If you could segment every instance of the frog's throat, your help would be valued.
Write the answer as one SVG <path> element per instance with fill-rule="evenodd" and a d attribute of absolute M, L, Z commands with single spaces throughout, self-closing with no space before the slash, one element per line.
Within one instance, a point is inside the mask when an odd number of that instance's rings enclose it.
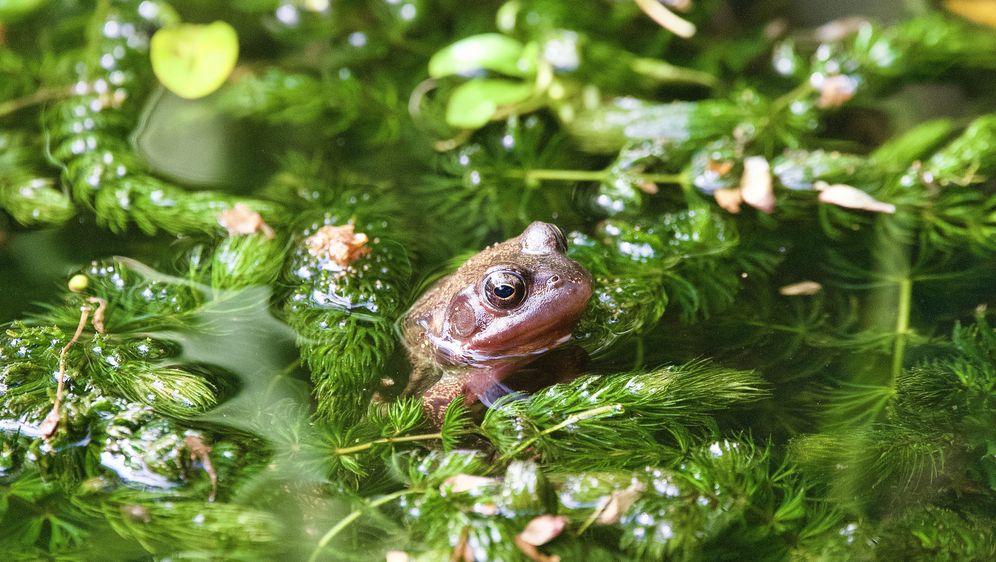
<path fill-rule="evenodd" d="M 450 339 L 425 332 L 425 337 L 436 352 L 437 359 L 442 362 L 453 365 L 464 365 L 474 367 L 483 367 L 492 365 L 496 362 L 518 361 L 544 354 L 567 342 L 572 338 L 570 333 L 564 335 L 545 346 L 532 347 L 527 351 L 515 351 L 499 354 L 492 354 L 484 353 L 470 349 L 469 344 L 460 344 Z"/>

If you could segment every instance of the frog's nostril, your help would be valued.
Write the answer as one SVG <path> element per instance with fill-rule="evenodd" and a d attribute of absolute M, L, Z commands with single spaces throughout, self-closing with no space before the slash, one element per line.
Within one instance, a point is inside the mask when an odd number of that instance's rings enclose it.
<path fill-rule="evenodd" d="M 555 274 L 549 277 L 547 283 L 548 287 L 553 288 L 559 288 L 563 284 L 560 276 Z"/>

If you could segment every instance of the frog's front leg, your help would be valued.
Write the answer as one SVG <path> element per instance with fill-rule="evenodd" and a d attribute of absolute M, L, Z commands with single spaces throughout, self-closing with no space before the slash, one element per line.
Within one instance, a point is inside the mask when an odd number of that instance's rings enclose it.
<path fill-rule="evenodd" d="M 514 370 L 514 365 L 483 367 L 465 367 L 448 371 L 436 382 L 423 393 L 423 406 L 428 417 L 437 427 L 441 426 L 447 408 L 452 401 L 459 396 L 463 396 L 465 405 L 470 405 L 476 402 L 490 389 L 496 386 Z"/>

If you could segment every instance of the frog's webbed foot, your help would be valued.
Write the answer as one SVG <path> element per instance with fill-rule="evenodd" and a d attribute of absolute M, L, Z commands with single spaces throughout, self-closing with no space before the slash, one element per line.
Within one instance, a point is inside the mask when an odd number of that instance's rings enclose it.
<path fill-rule="evenodd" d="M 494 400 L 501 395 L 495 395 L 493 389 L 505 388 L 500 381 L 512 371 L 512 366 L 502 366 L 500 367 L 477 368 L 444 374 L 440 379 L 423 393 L 423 406 L 429 418 L 437 427 L 441 425 L 447 408 L 452 401 L 459 396 L 463 396 L 465 405 L 471 405 L 485 397 L 489 402 Z"/>

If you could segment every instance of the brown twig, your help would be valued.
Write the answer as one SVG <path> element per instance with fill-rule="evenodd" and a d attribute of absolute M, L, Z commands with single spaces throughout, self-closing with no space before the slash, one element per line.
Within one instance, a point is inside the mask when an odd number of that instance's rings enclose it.
<path fill-rule="evenodd" d="M 61 404 L 63 398 L 66 374 L 66 356 L 71 347 L 77 342 L 85 326 L 89 315 L 90 309 L 89 305 L 83 305 L 81 308 L 81 313 L 79 322 L 75 332 L 71 339 L 62 349 L 59 356 L 59 367 L 57 393 L 52 409 L 42 422 L 39 428 L 44 439 L 47 440 L 55 433 L 61 420 Z"/>
<path fill-rule="evenodd" d="M 216 497 L 218 482 L 217 475 L 210 458 L 211 449 L 198 435 L 189 435 L 185 438 L 184 442 L 189 451 L 189 456 L 191 461 L 200 461 L 203 468 L 208 475 L 211 483 L 211 492 L 208 498 L 208 502 L 214 502 Z"/>
<path fill-rule="evenodd" d="M 61 99 L 71 96 L 73 92 L 72 88 L 65 87 L 59 88 L 43 88 L 25 96 L 0 103 L 0 117 L 11 114 L 25 108 L 51 101 Z"/>
<path fill-rule="evenodd" d="M 98 333 L 103 334 L 105 333 L 105 323 L 104 325 L 105 312 L 108 304 L 106 300 L 98 297 L 88 297 L 87 302 L 98 305 L 97 306 L 93 314 L 92 323 L 93 327 Z"/>

